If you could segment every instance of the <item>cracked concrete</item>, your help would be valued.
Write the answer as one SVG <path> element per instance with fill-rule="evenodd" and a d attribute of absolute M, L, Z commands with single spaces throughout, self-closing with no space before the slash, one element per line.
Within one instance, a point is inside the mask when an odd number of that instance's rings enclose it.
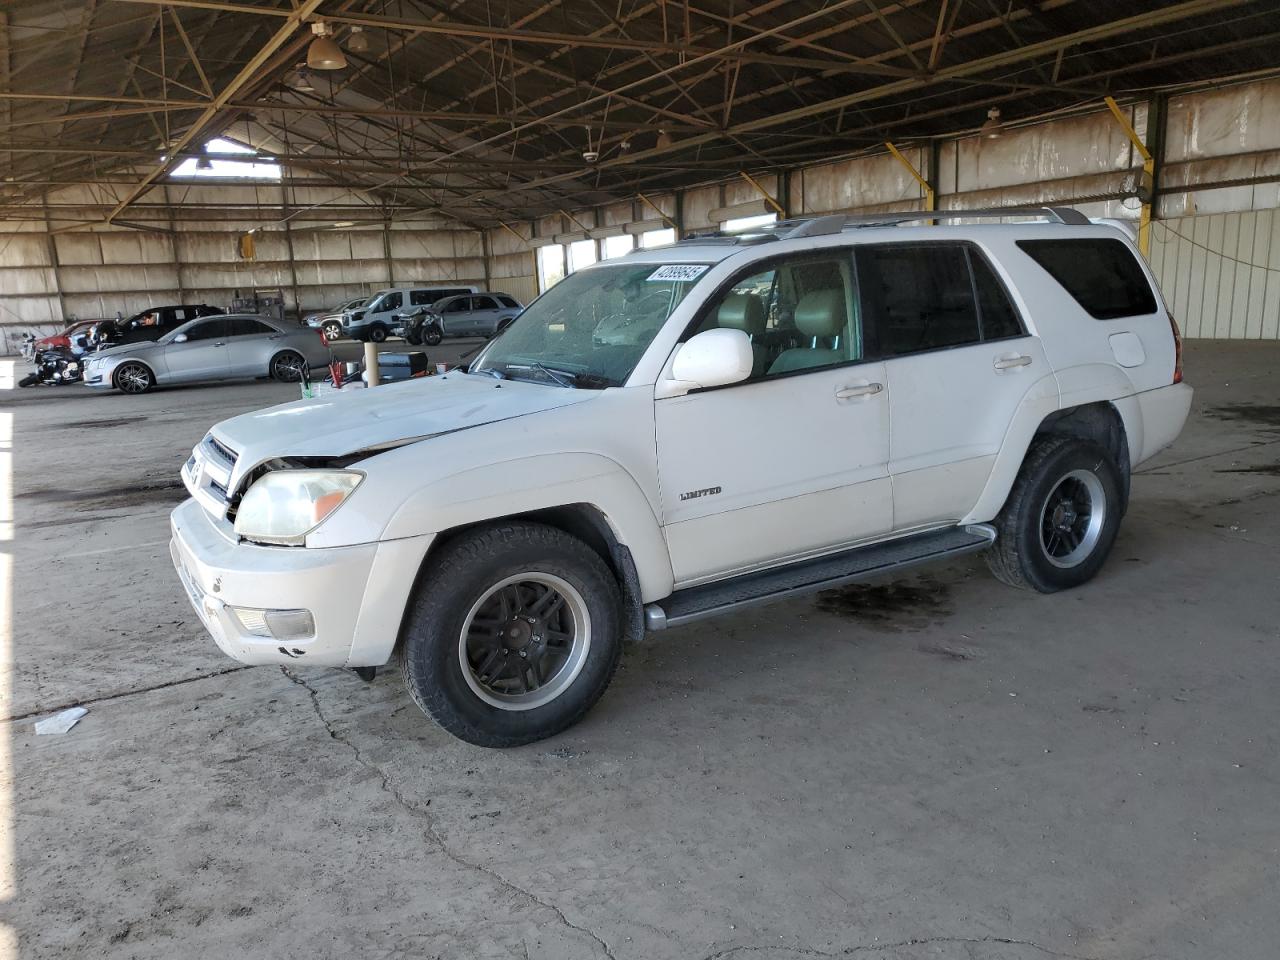
<path fill-rule="evenodd" d="M 89 397 L 75 390 L 23 391 L 8 407 L 14 418 L 13 652 L 3 703 L 11 758 L 2 783 L 12 798 L 13 894 L 0 905 L 0 922 L 19 936 L 20 957 L 426 957 L 555 960 L 782 960 L 844 956 L 882 960 L 1117 960 L 1270 959 L 1280 938 L 1277 783 L 1280 479 L 1264 469 L 1280 460 L 1275 344 L 1188 344 L 1188 378 L 1199 388 L 1193 422 L 1179 444 L 1140 473 L 1119 543 L 1101 577 L 1084 589 L 1048 598 L 1007 590 L 974 560 L 855 597 L 795 601 L 664 634 L 628 650 L 615 685 L 581 725 L 548 743 L 497 753 L 453 741 L 417 713 L 392 670 L 368 684 L 341 670 L 236 668 L 203 637 L 167 564 L 166 502 L 105 503 L 97 491 L 158 483 L 173 474 L 209 422 L 287 396 L 273 383 L 170 391 L 143 398 Z M 65 737 L 34 737 L 32 719 L 75 701 L 91 712 Z M 142 417 L 125 426 L 50 430 L 90 415 Z M 53 486 L 82 498 L 24 496 Z"/>

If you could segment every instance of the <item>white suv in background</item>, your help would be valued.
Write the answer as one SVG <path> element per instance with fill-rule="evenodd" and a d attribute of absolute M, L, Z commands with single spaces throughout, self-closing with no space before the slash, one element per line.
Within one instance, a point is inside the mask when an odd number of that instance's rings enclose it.
<path fill-rule="evenodd" d="M 464 371 L 239 416 L 214 427 L 182 470 L 191 497 L 172 513 L 172 558 L 196 609 L 221 649 L 242 662 L 373 668 L 398 655 L 409 690 L 422 708 L 453 734 L 476 744 L 507 747 L 549 736 L 578 721 L 609 685 L 625 639 L 692 620 L 980 550 L 1000 580 L 1046 592 L 1083 585 L 1102 567 L 1126 507 L 1131 469 L 1177 438 L 1193 394 L 1181 381 L 1180 338 L 1148 271 L 1126 234 L 1067 209 L 1040 210 L 1042 223 L 905 227 L 917 214 L 785 222 L 762 234 L 695 238 L 578 270 L 538 299 Z"/>

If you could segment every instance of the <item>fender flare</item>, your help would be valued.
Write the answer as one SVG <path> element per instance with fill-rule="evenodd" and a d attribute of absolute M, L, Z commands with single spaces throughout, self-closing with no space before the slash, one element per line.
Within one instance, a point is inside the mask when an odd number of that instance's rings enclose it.
<path fill-rule="evenodd" d="M 1142 447 L 1142 425 L 1132 383 L 1120 369 L 1106 364 L 1087 364 L 1056 371 L 1053 377 L 1043 378 L 1024 396 L 1010 423 L 988 480 L 976 503 L 960 523 L 989 522 L 1003 507 L 1031 444 L 1046 418 L 1059 411 L 1101 402 L 1111 403 L 1121 417 L 1132 462 Z"/>
<path fill-rule="evenodd" d="M 595 509 L 606 520 L 617 543 L 630 551 L 644 603 L 669 596 L 675 583 L 669 553 L 655 511 L 632 476 L 618 462 L 595 453 L 538 454 L 465 470 L 436 480 L 417 490 L 394 512 L 378 539 L 387 540 L 445 533 L 457 528 L 517 515 L 583 503 Z M 520 484 L 513 489 L 512 477 L 519 477 Z"/>

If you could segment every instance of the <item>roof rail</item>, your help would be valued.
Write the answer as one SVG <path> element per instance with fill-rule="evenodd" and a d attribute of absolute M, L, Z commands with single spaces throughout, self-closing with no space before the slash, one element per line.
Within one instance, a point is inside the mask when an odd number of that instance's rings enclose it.
<path fill-rule="evenodd" d="M 679 242 L 742 244 L 746 245 L 785 239 L 794 239 L 838 234 L 847 229 L 880 226 L 891 226 L 923 220 L 945 220 L 968 218 L 1034 217 L 1067 225 L 1089 225 L 1092 221 L 1073 207 L 1045 206 L 1041 207 L 1007 207 L 896 212 L 856 215 L 836 214 L 778 221 L 772 224 L 740 232 L 711 231 L 691 234 Z"/>
<path fill-rule="evenodd" d="M 894 225 L 922 220 L 936 220 L 966 218 L 1001 218 L 1013 216 L 1033 216 L 1067 225 L 1090 225 L 1090 220 L 1076 209 L 1069 207 L 998 207 L 991 208 L 941 210 L 859 215 L 830 215 L 802 221 L 797 226 L 781 235 L 778 239 L 790 239 L 834 234 L 850 228 Z"/>

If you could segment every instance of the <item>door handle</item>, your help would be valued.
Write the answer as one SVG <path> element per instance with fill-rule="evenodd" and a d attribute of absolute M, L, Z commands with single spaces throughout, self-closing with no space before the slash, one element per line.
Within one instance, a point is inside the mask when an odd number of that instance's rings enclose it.
<path fill-rule="evenodd" d="M 835 395 L 837 399 L 855 399 L 874 395 L 880 393 L 883 389 L 883 384 L 875 382 L 846 386 L 836 390 Z"/>
<path fill-rule="evenodd" d="M 1033 362 L 1032 357 L 1024 355 L 1008 355 L 995 358 L 993 365 L 996 370 L 1000 371 L 1027 366 Z"/>
<path fill-rule="evenodd" d="M 212 345 L 220 347 L 220 346 L 224 346 L 227 344 L 224 342 L 216 342 Z"/>

